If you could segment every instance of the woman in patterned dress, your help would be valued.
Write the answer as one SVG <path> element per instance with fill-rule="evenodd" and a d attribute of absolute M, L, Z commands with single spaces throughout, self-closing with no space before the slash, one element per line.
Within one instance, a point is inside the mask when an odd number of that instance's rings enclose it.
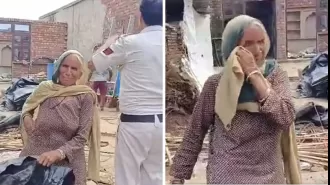
<path fill-rule="evenodd" d="M 216 89 L 223 74 L 218 74 L 210 77 L 205 83 L 193 113 L 191 122 L 186 131 L 181 146 L 174 157 L 170 172 L 172 184 L 183 184 L 185 179 L 190 179 L 199 154 L 201 151 L 204 138 L 210 129 L 209 156 L 207 170 L 207 184 L 282 184 L 286 183 L 284 174 L 280 143 L 281 132 L 288 130 L 294 121 L 295 113 L 294 106 L 291 100 L 289 84 L 289 80 L 286 73 L 273 61 L 266 63 L 266 57 L 270 47 L 269 38 L 262 23 L 258 20 L 248 16 L 242 15 L 231 20 L 224 29 L 222 47 L 224 61 L 226 61 L 234 49 L 239 48 L 235 54 L 245 76 L 245 80 L 239 95 L 238 103 L 242 103 L 251 101 L 258 106 L 259 112 L 256 113 L 235 109 L 230 124 L 230 130 L 226 127 L 216 110 L 216 101 L 218 90 L 221 91 L 224 89 Z M 269 66 L 263 73 L 260 69 L 267 64 Z M 219 99 L 220 104 L 224 99 Z"/>
<path fill-rule="evenodd" d="M 53 164 L 67 166 L 73 169 L 75 177 L 75 185 L 86 185 L 86 166 L 84 148 L 92 126 L 93 110 L 95 101 L 93 91 L 88 87 L 79 86 L 83 89 L 88 89 L 84 92 L 79 92 L 73 96 L 64 94 L 47 98 L 42 102 L 40 102 L 36 119 L 34 119 L 34 110 L 26 113 L 22 114 L 23 125 L 27 135 L 27 139 L 24 143 L 24 148 L 19 156 L 38 156 L 38 162 L 45 166 L 49 166 Z M 39 86 L 29 98 L 25 104 L 32 104 L 36 97 L 43 93 L 48 96 L 47 92 L 41 92 L 41 88 L 50 83 L 50 90 L 53 84 L 61 90 L 71 88 L 73 92 L 77 83 L 81 78 L 83 74 L 83 63 L 81 54 L 75 51 L 66 51 L 59 59 L 56 64 L 57 68 L 54 73 L 52 81 L 42 82 Z"/>

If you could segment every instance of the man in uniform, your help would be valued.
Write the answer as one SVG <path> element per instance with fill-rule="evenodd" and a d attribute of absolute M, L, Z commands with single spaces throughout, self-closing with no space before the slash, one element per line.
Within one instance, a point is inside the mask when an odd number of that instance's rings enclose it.
<path fill-rule="evenodd" d="M 99 52 L 94 55 L 89 65 L 91 70 L 101 71 L 109 66 L 120 66 L 121 80 L 119 101 L 120 100 L 119 108 L 121 113 L 119 126 L 117 134 L 117 141 L 115 157 L 115 183 L 118 185 L 161 185 L 163 173 L 163 128 L 163 95 L 164 91 L 163 86 L 164 81 L 163 74 L 164 65 L 163 56 L 163 29 L 162 24 L 163 20 L 162 15 L 163 10 L 162 5 L 162 0 L 142 0 L 140 7 L 141 17 L 140 24 L 143 29 L 140 33 L 126 36 L 120 36 L 113 44 L 103 45 Z"/>

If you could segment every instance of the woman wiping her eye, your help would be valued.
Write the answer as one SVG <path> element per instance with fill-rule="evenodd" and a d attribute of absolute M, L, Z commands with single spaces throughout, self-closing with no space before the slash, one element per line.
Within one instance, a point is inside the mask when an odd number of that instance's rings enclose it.
<path fill-rule="evenodd" d="M 225 67 L 222 73 L 210 77 L 205 83 L 201 94 L 195 107 L 190 125 L 187 129 L 181 145 L 174 158 L 170 173 L 172 177 L 171 184 L 183 184 L 185 179 L 190 179 L 199 154 L 202 148 L 202 144 L 206 133 L 210 130 L 209 156 L 207 170 L 207 184 L 269 184 L 300 183 L 300 173 L 297 156 L 293 124 L 295 117 L 295 112 L 290 90 L 288 76 L 278 65 L 275 60 L 265 60 L 271 44 L 264 27 L 260 21 L 244 14 L 231 20 L 227 25 L 223 34 L 222 51 Z"/>

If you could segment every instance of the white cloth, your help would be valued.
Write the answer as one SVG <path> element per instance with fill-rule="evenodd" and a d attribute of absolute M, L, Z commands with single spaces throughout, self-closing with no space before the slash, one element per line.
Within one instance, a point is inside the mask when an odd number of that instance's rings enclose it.
<path fill-rule="evenodd" d="M 125 122 L 120 123 L 117 132 L 117 142 L 115 152 L 115 185 L 163 185 L 163 158 L 164 160 L 162 149 L 164 144 L 163 141 L 163 123 L 160 123 L 158 117 L 155 115 L 155 123 L 147 123 Z"/>
<path fill-rule="evenodd" d="M 110 73 L 109 74 L 109 70 L 111 70 L 111 68 L 108 68 L 108 69 L 101 72 L 97 71 L 94 71 L 92 74 L 90 81 L 96 82 L 99 81 L 108 81 Z"/>
<path fill-rule="evenodd" d="M 107 46 L 102 46 L 102 48 L 106 48 L 110 47 L 113 53 L 109 55 L 105 55 L 103 52 L 99 51 L 93 56 L 92 60 L 97 71 L 101 71 L 109 66 L 121 66 L 121 76 L 119 100 L 120 101 L 119 108 L 122 113 L 136 115 L 144 115 L 161 114 L 163 109 L 163 70 L 164 66 L 163 57 L 163 26 L 149 26 L 143 30 L 138 34 L 119 37 L 114 44 Z M 111 37 L 108 39 L 115 39 Z M 110 41 L 105 44 L 111 43 Z"/>

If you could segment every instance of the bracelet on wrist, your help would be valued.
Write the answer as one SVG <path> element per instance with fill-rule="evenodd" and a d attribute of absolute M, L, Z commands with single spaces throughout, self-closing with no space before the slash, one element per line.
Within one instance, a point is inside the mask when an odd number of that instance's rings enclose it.
<path fill-rule="evenodd" d="M 64 152 L 60 149 L 58 149 L 56 150 L 60 153 L 61 157 L 61 160 L 64 160 L 66 156 L 65 156 Z"/>
<path fill-rule="evenodd" d="M 264 97 L 258 101 L 260 102 L 258 103 L 264 103 L 268 98 L 270 96 L 271 90 L 270 88 L 267 88 L 265 97 Z"/>
<path fill-rule="evenodd" d="M 249 81 L 251 77 L 255 74 L 260 74 L 262 73 L 258 70 L 255 70 L 251 72 L 247 75 L 246 80 Z"/>

